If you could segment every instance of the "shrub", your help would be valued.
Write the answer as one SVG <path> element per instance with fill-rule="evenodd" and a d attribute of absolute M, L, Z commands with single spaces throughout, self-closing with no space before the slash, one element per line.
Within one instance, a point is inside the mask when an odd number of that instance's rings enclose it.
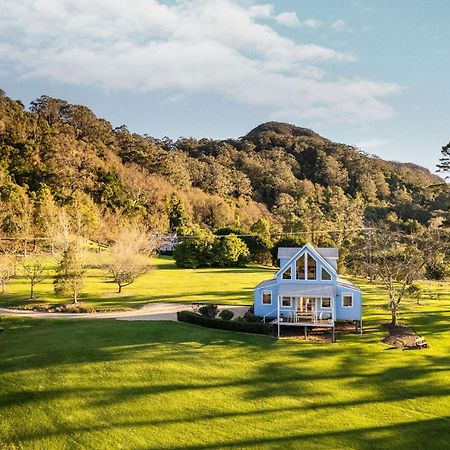
<path fill-rule="evenodd" d="M 273 326 L 268 324 L 260 323 L 250 323 L 243 321 L 239 321 L 223 320 L 215 318 L 210 318 L 199 315 L 190 311 L 182 311 L 177 313 L 178 321 L 196 324 L 204 327 L 240 332 L 258 334 L 265 334 L 269 335 L 273 333 Z"/>
<path fill-rule="evenodd" d="M 249 256 L 250 256 L 249 250 L 246 244 L 234 234 L 230 234 L 216 239 L 213 246 L 213 258 L 215 263 L 220 267 L 244 267 L 250 260 Z"/>
<path fill-rule="evenodd" d="M 210 318 L 214 318 L 217 316 L 218 312 L 218 306 L 213 304 L 207 304 L 209 305 L 205 305 L 199 308 L 199 312 L 202 316 Z"/>
<path fill-rule="evenodd" d="M 234 316 L 234 314 L 231 310 L 225 309 L 226 310 L 222 310 L 219 314 L 219 317 L 223 320 L 229 321 L 230 319 L 231 321 Z"/>
<path fill-rule="evenodd" d="M 213 237 L 210 233 L 201 230 L 197 230 L 192 236 L 186 237 L 176 246 L 173 254 L 177 267 L 184 268 L 197 268 L 210 266 L 212 257 L 211 253 Z"/>

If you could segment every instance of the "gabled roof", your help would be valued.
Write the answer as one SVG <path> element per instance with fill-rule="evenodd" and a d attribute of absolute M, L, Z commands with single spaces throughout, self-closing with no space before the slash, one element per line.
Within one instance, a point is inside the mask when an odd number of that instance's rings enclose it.
<path fill-rule="evenodd" d="M 313 249 L 321 256 L 325 259 L 338 259 L 339 252 L 337 248 L 328 248 L 318 247 Z M 278 250 L 278 259 L 282 259 L 291 258 L 299 251 L 299 247 L 279 247 Z"/>
<path fill-rule="evenodd" d="M 275 278 L 273 279 L 265 280 L 259 283 L 255 288 L 262 288 L 271 286 L 276 284 L 276 280 Z"/>
<path fill-rule="evenodd" d="M 338 278 L 337 280 L 337 284 L 340 286 L 348 288 L 355 290 L 361 291 L 361 290 L 358 286 L 354 285 L 351 281 L 342 279 L 343 278 Z"/>
<path fill-rule="evenodd" d="M 288 266 L 292 263 L 292 261 L 296 259 L 306 250 L 317 257 L 326 268 L 334 274 L 337 275 L 336 269 L 323 257 L 320 254 L 313 246 L 309 244 L 305 244 L 302 248 L 294 248 L 298 251 L 285 263 L 285 265 L 278 270 L 275 276 L 277 277 L 280 273 L 284 272 Z M 336 250 L 338 249 L 333 249 Z"/>

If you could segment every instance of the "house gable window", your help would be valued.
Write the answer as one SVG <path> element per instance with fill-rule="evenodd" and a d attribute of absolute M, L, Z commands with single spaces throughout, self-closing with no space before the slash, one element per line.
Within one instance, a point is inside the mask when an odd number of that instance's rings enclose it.
<path fill-rule="evenodd" d="M 282 275 L 282 279 L 292 279 L 292 270 L 290 266 L 288 269 L 284 271 Z"/>
<path fill-rule="evenodd" d="M 327 297 L 323 297 L 325 298 L 321 298 L 321 309 L 331 309 L 331 298 Z"/>
<path fill-rule="evenodd" d="M 321 271 L 321 278 L 323 281 L 327 281 L 331 280 L 331 275 L 326 269 L 322 268 Z"/>
<path fill-rule="evenodd" d="M 292 305 L 292 298 L 290 297 L 282 297 L 282 299 L 281 303 L 283 307 L 291 307 Z"/>
<path fill-rule="evenodd" d="M 317 268 L 317 263 L 315 259 L 311 256 L 307 254 L 307 279 L 310 280 L 316 280 Z"/>
<path fill-rule="evenodd" d="M 299 280 L 305 280 L 305 254 L 303 254 L 297 259 L 296 264 L 296 279 Z"/>
<path fill-rule="evenodd" d="M 272 303 L 272 292 L 270 291 L 263 291 L 262 294 L 262 304 L 267 305 L 271 305 Z"/>
<path fill-rule="evenodd" d="M 342 307 L 346 308 L 350 308 L 353 307 L 353 295 L 351 294 L 343 294 L 342 299 Z"/>

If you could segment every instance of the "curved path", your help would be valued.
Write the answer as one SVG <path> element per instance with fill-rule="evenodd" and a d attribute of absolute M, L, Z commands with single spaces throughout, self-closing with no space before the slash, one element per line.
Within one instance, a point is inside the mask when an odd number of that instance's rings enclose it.
<path fill-rule="evenodd" d="M 177 317 L 176 312 L 184 310 L 194 310 L 194 305 L 190 304 L 170 303 L 148 303 L 138 310 L 110 312 L 86 313 L 53 313 L 22 310 L 0 308 L 0 315 L 20 317 L 27 317 L 45 319 L 111 319 L 135 321 L 138 320 L 167 320 L 176 321 Z M 234 312 L 236 317 L 242 316 L 248 310 L 249 306 L 218 305 L 220 310 L 229 309 Z"/>

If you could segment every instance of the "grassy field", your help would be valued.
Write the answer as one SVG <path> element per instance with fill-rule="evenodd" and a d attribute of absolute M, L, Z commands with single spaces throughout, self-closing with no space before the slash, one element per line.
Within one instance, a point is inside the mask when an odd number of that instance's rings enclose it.
<path fill-rule="evenodd" d="M 339 335 L 337 345 L 291 339 L 280 339 L 211 330 L 186 324 L 165 322 L 81 321 L 67 320 L 61 321 L 3 318 L 0 325 L 7 328 L 0 336 L 0 447 L 60 449 L 69 448 L 175 448 L 202 449 L 225 448 L 364 448 L 427 449 L 448 448 L 450 440 L 450 297 L 447 284 L 429 284 L 429 290 L 440 295 L 422 299 L 421 306 L 407 300 L 402 311 L 402 320 L 426 338 L 430 345 L 430 349 L 418 351 L 391 350 L 380 342 L 384 334 L 379 327 L 380 322 L 388 317 L 380 287 L 363 283 L 365 332 L 362 336 L 353 334 Z"/>
<path fill-rule="evenodd" d="M 207 302 L 212 301 L 224 304 L 251 304 L 253 289 L 259 282 L 272 276 L 275 270 L 259 266 L 252 266 L 245 268 L 227 269 L 213 268 L 192 270 L 176 268 L 173 259 L 166 257 L 159 257 L 151 260 L 155 269 L 150 273 L 140 278 L 133 284 L 125 288 L 122 294 L 116 294 L 117 286 L 112 283 L 104 271 L 92 268 L 87 270 L 86 287 L 80 299 L 83 303 L 98 310 L 109 310 L 135 308 L 139 307 L 150 301 L 191 302 Z M 21 275 L 19 268 L 18 276 L 10 281 L 7 286 L 5 294 L 0 295 L 0 306 L 21 306 L 38 303 L 47 304 L 64 302 L 64 299 L 56 298 L 53 291 L 53 283 L 50 277 L 36 287 L 35 293 L 36 299 L 32 301 L 28 300 L 29 296 L 29 284 L 27 279 Z M 50 276 L 54 272 L 55 264 L 55 258 L 45 258 Z M 96 263 L 95 254 L 90 257 L 91 266 Z"/>

